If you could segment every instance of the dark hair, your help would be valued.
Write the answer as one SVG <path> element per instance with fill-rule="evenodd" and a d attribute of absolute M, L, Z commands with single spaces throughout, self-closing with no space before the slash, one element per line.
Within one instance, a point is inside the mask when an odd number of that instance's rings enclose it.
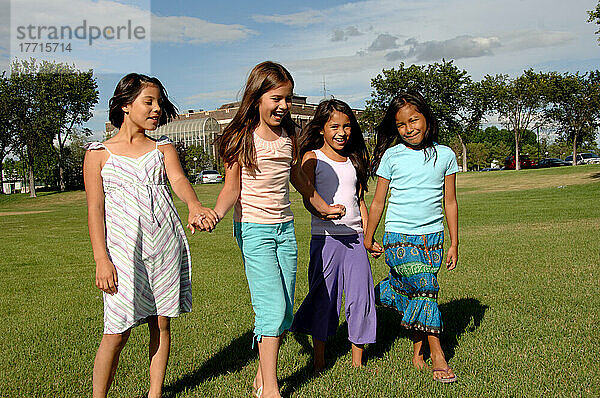
<path fill-rule="evenodd" d="M 239 162 L 241 166 L 247 167 L 251 172 L 256 171 L 257 167 L 256 151 L 254 145 L 253 133 L 260 123 L 259 106 L 259 100 L 263 94 L 284 84 L 291 83 L 293 90 L 294 82 L 292 76 L 286 68 L 279 64 L 271 61 L 265 61 L 255 66 L 250 73 L 245 86 L 240 106 L 232 120 L 215 142 L 217 146 L 219 154 L 226 163 Z M 288 111 L 281 121 L 281 125 L 292 140 L 293 152 L 293 163 L 297 158 L 295 134 L 296 125 L 292 120 Z"/>
<path fill-rule="evenodd" d="M 157 78 L 135 73 L 130 73 L 122 78 L 116 86 L 113 96 L 109 102 L 109 120 L 116 128 L 120 128 L 124 119 L 123 107 L 134 102 L 137 97 L 145 87 L 153 85 L 157 87 L 160 91 L 159 105 L 161 109 L 161 114 L 159 120 L 158 126 L 164 125 L 176 117 L 178 112 L 176 107 L 170 102 L 166 90 L 162 84 Z"/>
<path fill-rule="evenodd" d="M 351 133 L 348 141 L 343 149 L 343 155 L 347 156 L 351 161 L 356 170 L 357 178 L 357 196 L 368 190 L 369 164 L 368 152 L 361 129 L 352 110 L 345 102 L 335 99 L 321 101 L 316 109 L 314 117 L 305 127 L 302 131 L 299 138 L 299 156 L 300 160 L 308 151 L 319 149 L 324 146 L 324 137 L 321 133 L 335 110 L 348 116 L 351 126 Z"/>
<path fill-rule="evenodd" d="M 417 92 L 402 92 L 394 98 L 391 101 L 382 120 L 376 129 L 376 143 L 373 154 L 372 170 L 375 172 L 380 162 L 383 155 L 387 149 L 400 143 L 402 143 L 414 149 L 423 149 L 425 156 L 425 161 L 427 161 L 432 157 L 437 158 L 437 153 L 433 143 L 438 142 L 438 123 L 429 105 L 423 97 Z M 416 147 L 404 141 L 398 131 L 396 124 L 396 115 L 401 108 L 407 105 L 408 103 L 416 107 L 418 112 L 424 116 L 427 126 L 422 142 Z"/>

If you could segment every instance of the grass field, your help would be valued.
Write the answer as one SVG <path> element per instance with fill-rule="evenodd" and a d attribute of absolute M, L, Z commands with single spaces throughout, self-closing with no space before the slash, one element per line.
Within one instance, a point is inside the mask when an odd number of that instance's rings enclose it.
<path fill-rule="evenodd" d="M 350 348 L 343 318 L 337 335 L 327 344 L 328 371 L 317 377 L 312 376 L 310 340 L 301 335 L 288 335 L 281 349 L 279 378 L 284 397 L 402 397 L 406 396 L 491 397 L 600 397 L 600 243 L 600 166 L 579 166 L 553 169 L 460 174 L 457 178 L 460 214 L 460 262 L 455 272 L 440 271 L 440 304 L 446 328 L 442 338 L 447 358 L 460 379 L 453 386 L 434 383 L 429 372 L 417 372 L 410 367 L 411 343 L 409 335 L 398 327 L 399 318 L 392 310 L 378 309 L 378 342 L 367 348 L 368 364 L 361 370 L 350 368 Z M 22 195 L 0 196 L 0 397 L 90 397 L 93 360 L 102 332 L 102 297 L 94 285 L 95 268 L 87 233 L 85 196 L 83 192 L 45 193 L 35 200 Z M 247 286 L 229 215 L 213 233 L 189 237 L 193 258 L 194 311 L 172 321 L 173 347 L 165 384 L 167 397 L 250 397 L 250 386 L 257 364 L 257 352 L 251 348 L 253 318 Z M 147 327 L 136 328 L 124 350 L 111 397 L 142 397 L 147 387 Z M 296 294 L 296 309 L 307 292 L 307 270 L 310 221 L 297 193 L 292 198 L 300 256 Z M 207 205 L 213 205 L 220 186 L 197 186 L 200 199 Z M 388 273 L 383 258 L 371 262 L 376 283 Z M 181 202 L 176 201 L 181 214 L 187 218 Z"/>

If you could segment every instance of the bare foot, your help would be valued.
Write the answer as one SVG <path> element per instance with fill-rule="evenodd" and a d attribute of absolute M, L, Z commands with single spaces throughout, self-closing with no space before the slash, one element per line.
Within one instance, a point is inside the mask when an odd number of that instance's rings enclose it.
<path fill-rule="evenodd" d="M 433 379 L 437 381 L 444 382 L 452 382 L 456 380 L 456 376 L 451 368 L 450 368 L 443 355 L 432 355 Z"/>
<path fill-rule="evenodd" d="M 427 370 L 430 368 L 424 360 L 423 356 L 419 356 L 417 357 L 413 357 L 412 360 L 413 366 L 418 370 Z"/>

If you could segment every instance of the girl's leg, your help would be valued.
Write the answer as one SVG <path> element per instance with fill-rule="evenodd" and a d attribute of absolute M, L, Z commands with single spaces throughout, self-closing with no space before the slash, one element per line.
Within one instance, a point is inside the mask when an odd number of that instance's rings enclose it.
<path fill-rule="evenodd" d="M 374 343 L 376 339 L 376 313 L 373 280 L 368 256 L 363 244 L 363 234 L 343 236 L 339 238 L 344 244 L 344 257 L 340 259 L 343 269 L 343 277 L 340 282 L 346 295 L 345 306 L 345 312 L 348 325 L 348 337 L 352 344 L 352 367 L 363 367 L 363 360 L 364 344 Z M 341 293 L 337 305 L 341 305 Z"/>
<path fill-rule="evenodd" d="M 261 398 L 281 398 L 277 380 L 277 364 L 279 348 L 280 346 L 281 336 L 272 337 L 268 336 L 262 336 L 261 340 L 258 344 L 259 354 L 259 371 L 261 375 L 263 388 Z"/>
<path fill-rule="evenodd" d="M 426 347 L 425 346 L 425 341 L 427 340 L 427 336 L 424 332 L 418 331 L 413 331 L 413 338 L 414 348 L 412 362 L 415 368 L 419 369 L 424 369 L 429 368 L 425 362 L 424 357 Z"/>
<path fill-rule="evenodd" d="M 353 343 L 352 344 L 352 366 L 356 368 L 362 367 L 363 365 L 363 357 L 364 345 L 357 345 Z"/>
<path fill-rule="evenodd" d="M 428 334 L 427 339 L 429 344 L 433 370 L 434 369 L 440 369 L 438 370 L 434 370 L 433 378 L 437 380 L 440 379 L 451 379 L 455 377 L 454 373 L 447 363 L 440 343 L 439 336 L 435 334 Z"/>
<path fill-rule="evenodd" d="M 323 371 L 325 367 L 325 341 L 318 340 L 313 337 L 314 359 L 314 369 L 317 374 Z"/>
<path fill-rule="evenodd" d="M 105 398 L 112 383 L 118 365 L 120 354 L 128 339 L 130 334 L 130 330 L 119 334 L 104 334 L 97 352 L 95 359 L 93 373 L 93 398 Z"/>
<path fill-rule="evenodd" d="M 170 334 L 170 318 L 162 316 L 153 316 L 148 319 L 148 324 L 150 335 L 149 349 L 150 371 L 150 389 L 148 395 L 149 398 L 162 397 L 162 391 L 170 350 L 171 335 Z"/>

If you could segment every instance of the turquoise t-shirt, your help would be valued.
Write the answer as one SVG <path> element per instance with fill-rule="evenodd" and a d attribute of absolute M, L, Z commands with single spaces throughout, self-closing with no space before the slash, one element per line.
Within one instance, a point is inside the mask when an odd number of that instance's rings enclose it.
<path fill-rule="evenodd" d="M 443 231 L 443 212 L 442 205 L 444 181 L 445 176 L 459 172 L 455 154 L 448 146 L 434 144 L 437 155 L 429 148 L 431 156 L 426 162 L 423 150 L 413 150 L 402 143 L 390 148 L 384 153 L 377 171 L 377 175 L 390 181 L 389 187 L 391 192 L 386 213 L 385 226 L 385 231 L 415 235 L 426 234 Z"/>

